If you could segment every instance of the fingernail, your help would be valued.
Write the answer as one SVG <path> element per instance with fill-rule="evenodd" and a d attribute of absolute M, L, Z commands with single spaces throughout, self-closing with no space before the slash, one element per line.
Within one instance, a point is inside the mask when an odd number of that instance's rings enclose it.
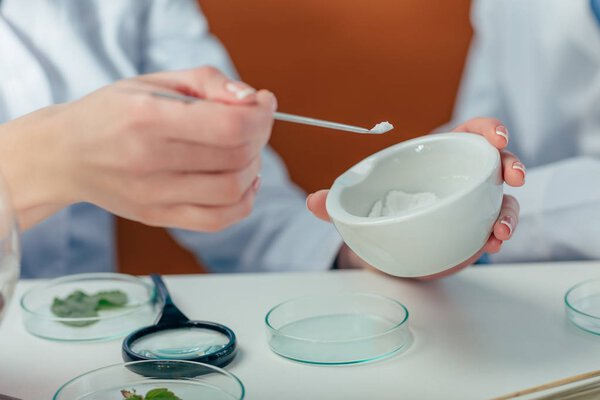
<path fill-rule="evenodd" d="M 524 165 L 520 162 L 514 162 L 512 166 L 513 169 L 520 170 L 523 174 L 525 177 L 526 173 L 526 169 Z"/>
<path fill-rule="evenodd" d="M 508 145 L 509 139 L 508 131 L 506 127 L 502 125 L 498 125 L 500 126 L 497 126 L 495 132 L 497 135 L 502 136 L 505 140 Z"/>
<path fill-rule="evenodd" d="M 261 179 L 261 174 L 257 174 L 257 175 L 253 183 L 253 188 L 256 192 L 259 190 L 261 183 L 262 177 Z"/>
<path fill-rule="evenodd" d="M 253 88 L 241 83 L 228 82 L 225 86 L 226 90 L 235 95 L 238 100 L 242 100 L 257 91 Z"/>
<path fill-rule="evenodd" d="M 275 112 L 277 110 L 278 106 L 278 102 L 276 97 L 274 93 L 270 92 L 273 98 L 273 112 Z"/>
<path fill-rule="evenodd" d="M 512 234 L 514 227 L 514 222 L 512 217 L 508 215 L 506 215 L 501 218 L 500 223 L 505 225 L 508 227 L 509 231 L 509 237 L 513 235 Z"/>
<path fill-rule="evenodd" d="M 306 199 L 306 207 L 310 212 L 310 208 L 308 204 L 309 204 L 310 199 L 313 195 L 312 193 L 308 195 Z"/>

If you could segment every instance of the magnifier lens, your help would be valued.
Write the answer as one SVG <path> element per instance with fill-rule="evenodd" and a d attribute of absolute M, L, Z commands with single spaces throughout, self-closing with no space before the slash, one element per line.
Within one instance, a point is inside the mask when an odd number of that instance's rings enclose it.
<path fill-rule="evenodd" d="M 143 357 L 151 359 L 193 359 L 218 352 L 230 343 L 230 338 L 224 334 L 215 330 L 195 327 L 180 327 L 182 328 L 169 329 L 158 331 L 141 337 L 133 342 L 130 349 L 135 353 Z"/>

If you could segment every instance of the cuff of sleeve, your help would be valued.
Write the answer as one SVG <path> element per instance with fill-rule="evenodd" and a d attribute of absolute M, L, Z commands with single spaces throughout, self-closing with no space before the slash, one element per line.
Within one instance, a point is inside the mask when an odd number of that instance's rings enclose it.
<path fill-rule="evenodd" d="M 484 253 L 475 263 L 475 265 L 490 264 L 491 260 L 490 259 L 490 255 L 486 253 Z"/>
<path fill-rule="evenodd" d="M 287 254 L 285 254 L 286 262 L 268 262 L 267 265 L 283 265 L 287 264 L 285 270 L 306 271 L 323 271 L 331 269 L 334 264 L 343 243 L 342 239 L 333 224 L 322 221 L 309 214 L 295 219 L 293 232 L 289 230 L 281 237 L 278 240 L 278 245 L 280 249 L 287 249 Z"/>

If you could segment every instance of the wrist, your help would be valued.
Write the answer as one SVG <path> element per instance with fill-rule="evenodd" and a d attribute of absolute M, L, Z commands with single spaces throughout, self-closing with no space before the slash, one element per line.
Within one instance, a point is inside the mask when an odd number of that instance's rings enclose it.
<path fill-rule="evenodd" d="M 62 106 L 52 106 L 17 119 L 0 126 L 0 170 L 5 179 L 13 206 L 21 226 L 26 228 L 33 224 L 38 222 L 72 202 L 68 196 L 70 192 L 68 182 L 68 158 L 64 148 L 64 141 L 61 137 L 64 131 L 59 128 L 60 125 L 58 115 Z"/>
<path fill-rule="evenodd" d="M 348 246 L 344 244 L 340 249 L 335 263 L 336 269 L 355 269 L 364 267 L 365 262 L 356 255 Z"/>

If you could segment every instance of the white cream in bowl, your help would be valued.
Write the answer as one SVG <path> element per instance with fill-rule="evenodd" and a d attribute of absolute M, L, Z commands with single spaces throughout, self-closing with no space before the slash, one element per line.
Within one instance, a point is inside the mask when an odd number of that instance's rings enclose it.
<path fill-rule="evenodd" d="M 369 218 L 377 218 L 382 217 L 397 216 L 415 209 L 432 205 L 440 199 L 433 193 L 429 192 L 409 193 L 398 190 L 392 190 L 385 194 L 384 198 L 375 202 L 368 215 Z"/>

